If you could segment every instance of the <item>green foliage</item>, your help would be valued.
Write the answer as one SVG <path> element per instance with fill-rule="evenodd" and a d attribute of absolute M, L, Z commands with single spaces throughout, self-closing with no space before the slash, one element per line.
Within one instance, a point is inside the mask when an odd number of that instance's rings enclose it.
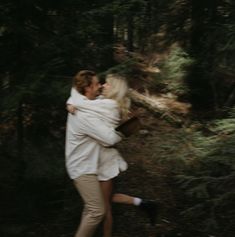
<path fill-rule="evenodd" d="M 178 200 L 178 210 L 179 216 L 177 220 L 179 228 L 184 227 L 180 231 L 186 236 L 196 234 L 192 236 L 202 236 L 215 235 L 230 237 L 234 235 L 234 230 L 235 212 L 234 208 L 235 204 L 235 148 L 235 114 L 233 108 L 229 117 L 202 123 L 194 122 L 191 126 L 177 130 L 177 134 L 164 132 L 157 141 L 156 137 L 151 147 L 154 159 L 160 167 L 168 167 L 170 173 L 173 179 L 172 189 L 176 192 Z"/>
<path fill-rule="evenodd" d="M 111 73 L 115 73 L 119 74 L 128 78 L 129 77 L 134 75 L 135 73 L 137 60 L 135 59 L 131 59 L 124 61 L 124 62 L 113 67 L 108 69 L 106 73 L 107 74 Z"/>
<path fill-rule="evenodd" d="M 217 232 L 224 236 L 228 236 L 232 233 L 233 227 L 232 223 L 235 219 L 235 212 L 229 209 L 234 207 L 234 199 L 231 198 L 235 196 L 235 148 L 235 124 L 234 113 L 231 118 L 217 120 L 206 126 L 215 134 L 209 136 L 199 132 L 194 133 L 191 139 L 193 152 L 194 156 L 190 163 L 186 163 L 185 167 L 182 171 L 182 174 L 176 176 L 177 183 L 185 195 L 185 206 L 181 213 L 182 219 L 186 223 L 186 228 L 197 230 L 200 229 L 202 234 L 212 234 Z"/>
<path fill-rule="evenodd" d="M 167 85 L 167 90 L 168 90 L 179 96 L 184 95 L 189 93 L 189 89 L 186 82 L 185 83 L 185 78 L 186 78 L 190 67 L 194 62 L 194 60 L 183 49 L 179 47 L 174 47 L 171 51 L 167 60 L 163 63 L 162 68 L 162 74 L 161 76 L 163 80 Z"/>

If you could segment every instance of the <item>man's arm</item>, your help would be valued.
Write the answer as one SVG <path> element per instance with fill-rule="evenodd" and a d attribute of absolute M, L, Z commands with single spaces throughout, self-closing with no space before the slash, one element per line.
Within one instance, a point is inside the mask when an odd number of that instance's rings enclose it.
<path fill-rule="evenodd" d="M 115 129 L 107 126 L 106 124 L 99 119 L 94 117 L 88 116 L 85 119 L 84 124 L 83 131 L 84 129 L 84 134 L 85 134 L 91 137 L 97 141 L 99 143 L 104 146 L 112 146 L 122 140 L 122 138 L 119 132 L 115 131 Z"/>
<path fill-rule="evenodd" d="M 75 91 L 73 90 L 75 90 L 72 86 L 70 96 L 67 100 L 66 103 L 66 108 L 69 113 L 73 114 L 75 113 L 77 109 L 74 105 L 75 104 L 73 100 L 72 95 L 74 95 Z"/>

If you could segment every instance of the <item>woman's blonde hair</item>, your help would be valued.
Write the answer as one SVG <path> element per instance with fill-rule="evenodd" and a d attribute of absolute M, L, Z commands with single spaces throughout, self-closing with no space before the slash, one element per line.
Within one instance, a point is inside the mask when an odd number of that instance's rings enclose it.
<path fill-rule="evenodd" d="M 129 110 L 130 106 L 130 99 L 128 94 L 129 90 L 128 84 L 124 77 L 121 76 L 117 74 L 108 74 L 106 78 L 106 82 L 111 86 L 109 91 L 107 92 L 106 97 L 110 99 L 116 100 L 119 106 L 121 118 L 123 119 L 127 119 L 128 117 Z"/>

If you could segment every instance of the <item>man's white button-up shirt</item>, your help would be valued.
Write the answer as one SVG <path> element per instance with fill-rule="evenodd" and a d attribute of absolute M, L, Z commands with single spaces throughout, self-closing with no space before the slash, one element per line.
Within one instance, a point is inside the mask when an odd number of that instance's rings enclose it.
<path fill-rule="evenodd" d="M 97 174 L 97 170 L 98 162 L 100 151 L 101 146 L 111 146 L 120 141 L 121 141 L 121 137 L 115 132 L 114 128 L 107 127 L 101 120 L 93 115 L 88 113 L 84 113 L 77 110 L 75 114 L 68 114 L 66 132 L 66 144 L 65 149 L 66 163 L 66 167 L 69 175 L 72 180 L 84 174 Z"/>

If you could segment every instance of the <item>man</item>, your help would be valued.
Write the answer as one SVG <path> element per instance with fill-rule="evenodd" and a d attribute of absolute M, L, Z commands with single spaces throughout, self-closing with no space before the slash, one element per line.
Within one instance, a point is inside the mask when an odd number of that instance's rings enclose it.
<path fill-rule="evenodd" d="M 101 146 L 111 146 L 120 141 L 122 139 L 114 129 L 108 127 L 98 119 L 91 115 L 77 111 L 73 114 L 69 113 L 67 118 L 66 139 L 66 166 L 69 176 L 74 182 L 75 186 L 79 192 L 84 202 L 84 209 L 79 227 L 74 237 L 91 237 L 99 223 L 101 222 L 105 214 L 105 210 L 103 196 L 99 182 L 97 178 L 98 160 Z M 99 93 L 101 86 L 96 75 L 93 71 L 83 70 L 78 73 L 75 77 L 76 88 L 78 88 L 80 94 L 84 95 L 84 99 L 94 100 Z"/>

